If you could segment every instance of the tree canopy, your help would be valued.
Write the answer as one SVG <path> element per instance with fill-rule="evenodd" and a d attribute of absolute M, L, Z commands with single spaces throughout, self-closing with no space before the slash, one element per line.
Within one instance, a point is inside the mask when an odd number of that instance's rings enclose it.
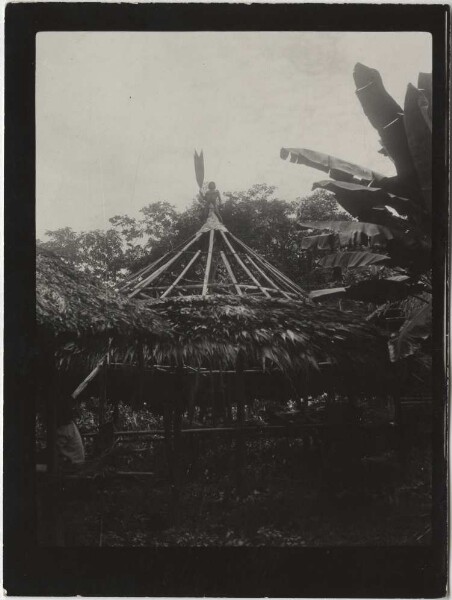
<path fill-rule="evenodd" d="M 109 229 L 77 232 L 68 227 L 46 232 L 47 240 L 39 242 L 41 246 L 57 253 L 69 264 L 79 271 L 92 274 L 100 280 L 111 285 L 119 284 L 125 276 L 158 258 L 187 239 L 199 229 L 206 217 L 206 209 L 194 198 L 191 205 L 180 213 L 168 202 L 161 201 L 153 202 L 142 208 L 138 218 L 125 214 L 112 216 Z M 276 188 L 265 184 L 256 184 L 246 191 L 223 192 L 222 218 L 229 230 L 294 280 L 301 283 L 308 269 L 305 250 L 301 248 L 301 240 L 306 234 L 297 226 L 296 219 L 340 220 L 350 218 L 340 207 L 333 195 L 323 190 L 317 190 L 307 196 L 291 202 L 278 198 Z"/>

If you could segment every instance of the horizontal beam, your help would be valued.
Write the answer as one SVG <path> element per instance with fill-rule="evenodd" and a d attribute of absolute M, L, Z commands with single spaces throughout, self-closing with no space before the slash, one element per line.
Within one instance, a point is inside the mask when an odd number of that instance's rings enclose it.
<path fill-rule="evenodd" d="M 226 433 L 245 432 L 283 431 L 296 432 L 311 431 L 321 429 L 326 429 L 331 430 L 338 429 L 342 430 L 346 429 L 353 430 L 361 429 L 365 430 L 376 429 L 393 429 L 394 425 L 390 424 L 379 424 L 367 427 L 359 424 L 353 425 L 318 423 L 306 423 L 304 424 L 270 425 L 258 426 L 248 426 L 240 427 L 236 426 L 222 427 L 210 427 L 181 429 L 182 434 Z M 148 429 L 150 430 L 126 431 L 118 431 L 113 434 L 117 437 L 135 437 L 151 435 L 157 435 L 164 436 L 165 432 L 164 429 Z M 81 433 L 81 437 L 94 437 L 99 434 L 96 432 Z"/>

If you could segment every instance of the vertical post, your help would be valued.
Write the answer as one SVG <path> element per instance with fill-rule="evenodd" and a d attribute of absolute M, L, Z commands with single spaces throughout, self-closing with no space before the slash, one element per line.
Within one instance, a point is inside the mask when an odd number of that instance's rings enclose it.
<path fill-rule="evenodd" d="M 105 408 L 107 396 L 107 363 L 105 358 L 101 367 L 100 374 L 100 378 L 99 385 L 100 383 L 99 398 L 99 428 L 101 428 L 105 421 Z"/>
<path fill-rule="evenodd" d="M 206 267 L 205 274 L 202 291 L 202 296 L 206 296 L 208 292 L 208 286 L 210 278 L 210 270 L 211 266 L 212 256 L 214 237 L 215 230 L 211 228 L 209 238 L 209 245 L 208 250 Z"/>
<path fill-rule="evenodd" d="M 181 460 L 182 446 L 181 441 L 182 416 L 184 401 L 183 395 L 184 385 L 184 374 L 183 367 L 178 367 L 176 371 L 175 380 L 173 403 L 174 408 L 173 413 L 173 484 L 172 489 L 173 501 L 174 521 L 176 525 L 180 522 L 180 508 L 181 474 Z"/>
<path fill-rule="evenodd" d="M 217 424 L 217 389 L 215 377 L 214 373 L 210 372 L 210 388 L 211 400 L 212 420 L 212 424 L 215 428 Z"/>
<path fill-rule="evenodd" d="M 231 398 L 231 392 L 230 377 L 226 375 L 225 384 L 225 400 L 226 404 L 227 422 L 228 424 L 232 425 L 233 419 L 232 413 Z"/>
<path fill-rule="evenodd" d="M 245 458 L 245 443 L 243 427 L 244 427 L 244 393 L 243 356 L 240 350 L 239 351 L 236 363 L 236 389 L 237 411 L 236 425 L 238 429 L 236 439 L 236 472 L 237 490 L 239 497 L 243 497 L 245 492 L 244 472 Z"/>
<path fill-rule="evenodd" d="M 169 480 L 171 487 L 173 484 L 173 455 L 172 432 L 172 408 L 170 405 L 170 400 L 167 396 L 164 403 L 163 412 L 164 435 L 165 443 L 166 455 L 167 459 Z"/>
<path fill-rule="evenodd" d="M 57 421 L 56 404 L 58 400 L 56 392 L 57 392 L 57 386 L 50 386 L 50 393 L 47 394 L 46 403 L 46 434 L 47 456 L 47 473 L 51 476 L 55 475 L 58 467 L 57 462 L 58 459 L 57 454 Z"/>
<path fill-rule="evenodd" d="M 144 351 L 142 342 L 137 343 L 137 353 L 138 375 L 138 388 L 136 406 L 137 410 L 143 406 L 144 398 L 145 369 L 144 360 Z"/>

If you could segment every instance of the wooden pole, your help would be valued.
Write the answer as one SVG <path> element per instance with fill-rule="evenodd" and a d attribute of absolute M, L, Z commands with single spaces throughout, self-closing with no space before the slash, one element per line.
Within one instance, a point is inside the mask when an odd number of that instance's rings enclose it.
<path fill-rule="evenodd" d="M 285 275 L 279 271 L 270 263 L 265 259 L 249 247 L 241 240 L 230 233 L 231 237 L 245 249 L 257 260 L 272 272 L 272 274 L 276 277 L 290 289 L 294 290 L 294 292 L 305 297 L 308 295 L 298 285 L 293 282 Z"/>
<path fill-rule="evenodd" d="M 74 391 L 71 395 L 75 399 L 79 396 L 88 385 L 99 373 L 101 369 L 101 364 L 97 365 L 83 381 Z"/>
<path fill-rule="evenodd" d="M 244 389 L 243 366 L 243 357 L 241 352 L 239 351 L 236 364 L 236 390 L 237 412 L 236 425 L 238 429 L 236 443 L 236 478 L 237 492 L 239 497 L 243 497 L 245 493 L 244 468 L 245 464 L 245 441 L 243 428 L 244 426 Z"/>
<path fill-rule="evenodd" d="M 253 260 L 251 257 L 248 257 L 248 260 L 261 275 L 272 287 L 275 291 L 280 292 L 288 299 L 291 299 L 290 295 L 282 289 L 278 288 L 277 286 L 267 275 Z"/>
<path fill-rule="evenodd" d="M 184 388 L 184 377 L 183 369 L 178 369 L 174 388 L 173 407 L 174 405 L 173 416 L 173 484 L 172 488 L 174 524 L 178 526 L 180 519 L 180 497 L 182 482 L 181 455 L 182 451 L 181 429 L 182 427 L 182 415 L 184 403 L 182 395 Z"/>
<path fill-rule="evenodd" d="M 99 412 L 98 416 L 99 420 L 99 428 L 102 427 L 105 421 L 105 409 L 107 394 L 107 364 L 105 359 L 103 363 L 101 368 L 100 379 L 99 404 Z"/>
<path fill-rule="evenodd" d="M 56 384 L 50 387 L 50 393 L 47 394 L 46 403 L 46 420 L 47 464 L 47 473 L 52 476 L 56 474 L 58 468 L 57 441 L 57 421 L 56 404 L 59 400 L 57 396 L 58 392 Z"/>
<path fill-rule="evenodd" d="M 176 279 L 166 290 L 161 296 L 161 298 L 164 298 L 171 293 L 171 292 L 178 283 L 184 276 L 188 271 L 192 265 L 196 260 L 201 252 L 201 250 L 198 250 L 192 258 L 187 265 Z"/>
<path fill-rule="evenodd" d="M 227 271 L 232 281 L 239 296 L 243 295 L 242 291 L 238 285 L 237 281 L 230 264 L 225 255 L 224 251 L 220 251 L 220 254 L 223 261 L 225 265 Z"/>
<path fill-rule="evenodd" d="M 173 461 L 172 419 L 172 408 L 169 397 L 166 397 L 163 409 L 164 436 L 169 478 L 170 486 L 172 486 L 174 478 Z"/>
<path fill-rule="evenodd" d="M 144 398 L 145 369 L 144 356 L 144 351 L 142 342 L 138 342 L 137 347 L 137 354 L 138 376 L 138 382 L 137 399 L 135 408 L 139 409 L 143 406 Z"/>
<path fill-rule="evenodd" d="M 163 265 L 148 277 L 139 283 L 135 288 L 129 295 L 129 298 L 132 298 L 167 269 L 181 256 L 183 252 L 187 250 L 190 246 L 198 240 L 201 234 L 198 232 L 179 252 Z"/>
<path fill-rule="evenodd" d="M 256 285 L 263 293 L 267 298 L 271 297 L 269 293 L 264 289 L 248 268 L 243 262 L 237 252 L 236 253 L 223 231 L 220 232 L 225 242 L 238 263 L 247 275 Z"/>
<path fill-rule="evenodd" d="M 202 292 L 202 296 L 206 296 L 208 291 L 208 286 L 210 274 L 213 247 L 214 237 L 215 230 L 211 228 L 209 238 L 209 245 L 208 249 L 207 260 Z"/>

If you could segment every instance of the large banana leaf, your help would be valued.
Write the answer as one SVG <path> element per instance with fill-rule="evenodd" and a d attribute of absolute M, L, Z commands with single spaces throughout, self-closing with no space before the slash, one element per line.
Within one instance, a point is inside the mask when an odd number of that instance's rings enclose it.
<path fill-rule="evenodd" d="M 422 341 L 430 337 L 432 332 L 432 307 L 431 303 L 427 303 L 416 312 L 388 342 L 390 359 L 393 362 L 411 355 L 415 353 L 420 348 Z"/>
<path fill-rule="evenodd" d="M 416 289 L 408 283 L 410 279 L 407 275 L 382 279 L 365 280 L 348 287 L 329 288 L 325 289 L 312 291 L 309 295 L 311 299 L 320 300 L 343 296 L 349 299 L 378 304 L 397 301 L 407 298 Z"/>
<path fill-rule="evenodd" d="M 430 215 L 432 211 L 432 126 L 431 118 L 428 113 L 428 101 L 424 94 L 409 83 L 405 98 L 405 109 L 404 120 L 406 133 L 410 150 L 417 173 L 423 196 L 426 209 Z"/>
<path fill-rule="evenodd" d="M 402 109 L 388 93 L 385 88 L 380 73 L 375 69 L 356 63 L 353 74 L 356 86 L 356 93 L 363 109 L 371 124 L 379 133 L 383 147 L 394 162 L 398 176 L 406 180 L 411 180 L 416 175 L 406 136 Z"/>
<path fill-rule="evenodd" d="M 371 223 L 362 222 L 332 221 L 313 221 L 311 222 L 302 222 L 297 225 L 301 228 L 323 230 L 327 229 L 336 232 L 339 237 L 339 242 L 342 247 L 350 244 L 364 244 L 369 240 L 370 245 L 382 245 L 388 240 L 393 239 L 394 235 L 389 228 Z M 307 237 L 303 240 L 312 239 Z"/>
<path fill-rule="evenodd" d="M 407 231 L 404 235 L 398 236 L 391 240 L 388 240 L 387 247 L 387 251 L 393 264 L 403 268 L 407 268 L 412 275 L 416 274 L 418 275 L 427 272 L 431 269 L 431 244 L 429 240 L 421 237 L 415 229 L 411 231 Z"/>
<path fill-rule="evenodd" d="M 347 298 L 367 302 L 371 302 L 375 304 L 381 304 L 389 301 L 392 302 L 401 300 L 406 298 L 409 294 L 413 292 L 413 287 L 408 284 L 410 278 L 406 276 L 402 279 L 398 278 L 372 279 L 360 281 L 349 287 L 346 294 Z"/>
<path fill-rule="evenodd" d="M 418 80 L 418 87 L 420 91 L 422 91 L 426 98 L 428 105 L 428 115 L 432 121 L 432 73 L 419 73 Z"/>
<path fill-rule="evenodd" d="M 357 180 L 365 185 L 385 179 L 385 176 L 366 168 L 330 155 L 304 148 L 282 148 L 280 152 L 280 157 L 285 160 L 289 157 L 291 162 L 305 165 L 330 174 L 331 178 L 341 181 L 346 181 Z"/>
<path fill-rule="evenodd" d="M 375 69 L 366 66 L 361 63 L 356 63 L 353 73 L 353 76 L 356 87 L 356 93 L 366 115 L 373 127 L 378 130 L 382 129 L 402 112 L 402 109 L 386 90 L 383 83 L 380 73 Z"/>
<path fill-rule="evenodd" d="M 334 248 L 335 234 L 325 234 L 324 235 L 306 236 L 301 241 L 301 249 L 328 249 L 332 250 Z"/>
<path fill-rule="evenodd" d="M 320 188 L 325 189 L 334 193 L 339 204 L 353 216 L 361 220 L 368 221 L 365 217 L 370 209 L 388 206 L 392 207 L 400 214 L 404 216 L 411 216 L 417 213 L 416 207 L 410 199 L 397 196 L 389 193 L 378 187 L 367 187 L 355 183 L 324 180 L 314 184 L 313 189 Z"/>
<path fill-rule="evenodd" d="M 322 258 L 319 262 L 319 266 L 327 268 L 341 267 L 342 268 L 352 268 L 363 267 L 382 263 L 389 260 L 389 256 L 362 251 L 356 252 L 342 252 L 328 255 Z"/>

